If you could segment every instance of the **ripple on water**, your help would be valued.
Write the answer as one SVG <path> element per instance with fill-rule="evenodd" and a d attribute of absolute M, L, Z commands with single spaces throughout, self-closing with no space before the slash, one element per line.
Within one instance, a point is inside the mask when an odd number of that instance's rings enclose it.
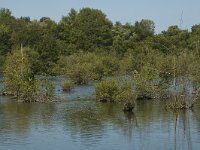
<path fill-rule="evenodd" d="M 56 103 L 37 104 L 32 104 L 16 103 L 6 98 L 0 98 L 0 149 L 4 150 L 27 149 L 31 150 L 56 149 L 67 149 L 74 150 L 79 149 L 83 150 L 90 149 L 94 150 L 109 149 L 119 150 L 124 149 L 128 150 L 135 149 L 164 149 L 173 149 L 175 148 L 180 150 L 197 149 L 200 147 L 200 116 L 199 114 L 200 106 L 197 106 L 193 112 L 189 111 L 178 113 L 169 112 L 164 110 L 162 102 L 159 103 L 151 101 L 141 101 L 137 103 L 137 106 L 132 113 L 125 113 L 121 111 L 122 105 L 99 103 L 89 97 L 91 97 L 94 90 L 93 84 L 88 86 L 77 86 L 72 93 L 66 93 L 59 91 L 64 100 Z M 60 80 L 59 82 L 55 80 L 57 88 L 60 88 Z"/>

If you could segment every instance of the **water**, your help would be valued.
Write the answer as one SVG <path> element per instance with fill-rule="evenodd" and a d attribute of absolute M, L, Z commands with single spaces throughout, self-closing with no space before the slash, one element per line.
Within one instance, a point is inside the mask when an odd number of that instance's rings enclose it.
<path fill-rule="evenodd" d="M 60 150 L 64 149 L 75 150 L 130 150 L 158 150 L 162 149 L 169 150 L 198 150 L 200 146 L 200 107 L 198 104 L 193 111 L 172 112 L 164 110 L 164 102 L 160 101 L 139 101 L 133 113 L 125 113 L 121 111 L 122 107 L 121 105 L 99 103 L 95 101 L 93 96 L 94 88 L 92 85 L 75 87 L 74 91 L 69 94 L 61 92 L 59 85 L 63 78 L 54 78 L 52 79 L 56 84 L 56 93 L 62 96 L 63 101 L 55 103 L 38 103 L 28 104 L 15 102 L 7 97 L 0 97 L 0 150 L 53 150 L 57 149 Z"/>

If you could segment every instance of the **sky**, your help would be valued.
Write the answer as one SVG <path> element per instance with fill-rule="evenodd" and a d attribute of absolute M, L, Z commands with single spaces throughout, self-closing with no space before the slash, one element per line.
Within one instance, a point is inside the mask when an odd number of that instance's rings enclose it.
<path fill-rule="evenodd" d="M 140 21 L 142 19 L 149 19 L 155 21 L 156 31 L 158 33 L 167 29 L 171 25 L 179 25 L 179 27 L 181 23 L 181 28 L 190 30 L 192 25 L 200 24 L 200 0 L 0 0 L 0 8 L 6 8 L 10 9 L 14 17 L 28 16 L 32 19 L 39 19 L 42 17 L 49 17 L 54 20 L 58 22 L 62 16 L 66 16 L 71 8 L 76 8 L 74 9 L 79 10 L 84 7 L 88 7 L 92 8 L 99 9 L 105 13 L 110 20 L 114 23 L 119 20 L 123 24 L 127 22 L 132 24 L 136 21 Z"/>

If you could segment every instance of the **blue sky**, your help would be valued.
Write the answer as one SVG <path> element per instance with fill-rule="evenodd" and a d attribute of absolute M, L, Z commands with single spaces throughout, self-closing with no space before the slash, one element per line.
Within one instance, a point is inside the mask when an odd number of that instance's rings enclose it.
<path fill-rule="evenodd" d="M 196 24 L 200 24 L 200 0 L 0 0 L 0 8 L 8 8 L 12 11 L 13 15 L 17 17 L 24 16 L 29 16 L 33 19 L 38 19 L 44 16 L 49 17 L 56 21 L 59 21 L 63 15 L 67 15 L 67 14 L 71 8 L 75 8 L 77 11 L 81 8 L 86 7 L 96 8 L 102 10 L 112 22 L 119 21 L 123 23 L 127 22 L 132 23 L 138 20 L 145 19 L 150 19 L 154 21 L 156 26 L 156 31 L 159 32 L 163 30 L 166 30 L 168 26 L 173 25 L 179 25 L 182 11 L 183 11 L 183 19 L 182 28 L 186 29 L 190 29 L 192 25 Z"/>

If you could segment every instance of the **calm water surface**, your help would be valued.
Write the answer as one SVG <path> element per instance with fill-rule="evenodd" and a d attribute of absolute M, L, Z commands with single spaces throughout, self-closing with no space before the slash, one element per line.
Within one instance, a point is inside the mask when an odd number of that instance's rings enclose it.
<path fill-rule="evenodd" d="M 68 94 L 62 92 L 59 85 L 62 79 L 58 78 L 51 78 L 56 84 L 56 94 L 60 95 L 62 99 L 62 102 L 41 104 L 37 103 L 31 104 L 19 103 L 15 102 L 8 97 L 0 97 L 0 150 L 62 150 L 66 149 L 71 150 L 131 150 L 158 150 L 162 149 L 169 150 L 200 150 L 200 107 L 198 104 L 193 111 L 171 112 L 164 110 L 164 102 L 160 101 L 139 101 L 133 113 L 125 113 L 121 111 L 122 106 L 113 104 L 104 104 L 96 102 L 93 95 L 94 91 L 94 87 L 92 85 L 75 87 L 72 93 Z"/>

